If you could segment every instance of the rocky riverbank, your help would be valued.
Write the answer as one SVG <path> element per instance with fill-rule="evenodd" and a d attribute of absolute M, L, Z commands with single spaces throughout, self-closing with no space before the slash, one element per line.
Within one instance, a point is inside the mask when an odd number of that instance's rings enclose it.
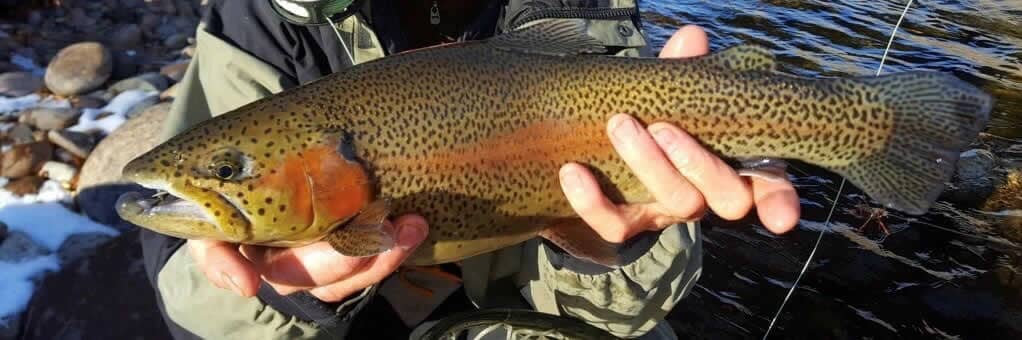
<path fill-rule="evenodd" d="M 163 118 L 188 65 L 202 2 L 184 0 L 119 0 L 115 1 L 9 1 L 0 3 L 0 52 L 4 56 L 0 64 L 0 260 L 0 338 L 14 338 L 21 334 L 36 333 L 62 318 L 45 305 L 69 298 L 61 295 L 107 266 L 88 260 L 100 249 L 137 248 L 137 233 L 129 225 L 121 223 L 111 208 L 117 192 L 113 186 L 124 162 L 155 145 Z M 122 259 L 123 275 L 113 268 L 102 270 L 109 286 L 134 286 L 140 300 L 152 305 L 151 291 L 147 293 L 139 255 L 135 250 L 122 255 L 136 254 Z M 127 313 L 151 326 L 160 319 L 156 310 L 135 310 Z M 37 329 L 26 329 L 25 309 L 49 311 L 30 318 Z M 102 282 L 80 288 L 101 292 Z M 38 286 L 48 287 L 45 294 L 36 292 Z M 52 320 L 38 320 L 49 313 Z M 48 278 L 65 276 L 61 281 Z"/>

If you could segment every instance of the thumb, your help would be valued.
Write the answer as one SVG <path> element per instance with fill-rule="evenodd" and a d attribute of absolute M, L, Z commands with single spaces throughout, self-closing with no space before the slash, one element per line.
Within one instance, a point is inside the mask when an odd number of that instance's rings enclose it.
<path fill-rule="evenodd" d="M 701 27 L 694 25 L 686 25 L 673 34 L 659 54 L 660 58 L 686 58 L 704 55 L 709 53 L 709 40 L 707 34 Z"/>

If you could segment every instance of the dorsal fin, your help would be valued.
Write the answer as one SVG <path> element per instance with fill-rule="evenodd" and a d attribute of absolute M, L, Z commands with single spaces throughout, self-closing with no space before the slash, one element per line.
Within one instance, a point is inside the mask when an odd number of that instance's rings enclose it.
<path fill-rule="evenodd" d="M 559 56 L 575 55 L 586 53 L 606 53 L 606 48 L 602 42 L 588 35 L 585 23 L 581 18 L 571 20 L 564 20 L 542 21 L 495 37 L 488 40 L 488 44 L 495 48 L 503 50 Z"/>
<path fill-rule="evenodd" d="M 762 46 L 754 44 L 742 44 L 736 45 L 698 59 L 700 62 L 704 62 L 712 66 L 724 68 L 736 71 L 776 71 L 776 60 L 774 55 L 766 48 Z"/>

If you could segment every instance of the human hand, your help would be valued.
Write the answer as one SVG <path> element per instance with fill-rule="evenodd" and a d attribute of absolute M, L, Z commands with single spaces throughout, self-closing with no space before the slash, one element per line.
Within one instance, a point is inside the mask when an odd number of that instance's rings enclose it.
<path fill-rule="evenodd" d="M 278 248 L 244 245 L 239 248 L 236 244 L 217 241 L 189 240 L 187 244 L 189 252 L 209 281 L 219 288 L 232 290 L 242 296 L 251 297 L 257 293 L 261 280 L 265 280 L 278 294 L 285 295 L 300 291 L 306 291 L 324 302 L 337 302 L 368 287 L 381 281 L 397 269 L 401 264 L 427 236 L 428 226 L 424 219 L 417 215 L 404 215 L 393 220 L 396 237 L 396 246 L 386 252 L 370 257 L 347 257 L 336 252 L 327 242 L 323 241 L 296 248 Z"/>
<path fill-rule="evenodd" d="M 562 188 L 574 210 L 606 241 L 620 243 L 643 231 L 660 229 L 674 223 L 696 220 L 703 216 L 708 208 L 722 218 L 729 220 L 743 219 L 755 205 L 760 220 L 767 229 L 778 234 L 791 230 L 799 220 L 800 206 L 796 191 L 788 180 L 772 181 L 759 178 L 744 178 L 713 153 L 705 148 L 695 139 L 677 127 L 666 123 L 655 123 L 644 129 L 631 116 L 620 114 L 612 117 L 608 123 L 608 134 L 617 152 L 656 199 L 654 203 L 617 205 L 604 196 L 595 178 L 589 170 L 576 163 L 565 164 L 560 171 Z M 699 26 L 685 26 L 675 33 L 660 53 L 660 58 L 679 58 L 705 55 L 710 51 L 706 33 Z"/>

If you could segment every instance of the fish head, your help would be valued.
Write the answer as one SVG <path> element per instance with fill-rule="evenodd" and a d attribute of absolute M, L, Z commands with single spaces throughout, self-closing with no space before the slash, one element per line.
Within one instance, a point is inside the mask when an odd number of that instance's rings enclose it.
<path fill-rule="evenodd" d="M 369 182 L 361 164 L 343 154 L 336 134 L 324 133 L 305 128 L 270 126 L 262 127 L 246 119 L 233 122 L 218 117 L 178 135 L 128 163 L 121 172 L 124 178 L 148 188 L 157 190 L 161 193 L 150 198 L 138 193 L 126 193 L 119 198 L 116 207 L 122 218 L 139 226 L 179 238 L 217 240 L 240 243 L 285 246 L 299 245 L 320 239 L 336 225 L 354 216 L 368 202 Z"/>

